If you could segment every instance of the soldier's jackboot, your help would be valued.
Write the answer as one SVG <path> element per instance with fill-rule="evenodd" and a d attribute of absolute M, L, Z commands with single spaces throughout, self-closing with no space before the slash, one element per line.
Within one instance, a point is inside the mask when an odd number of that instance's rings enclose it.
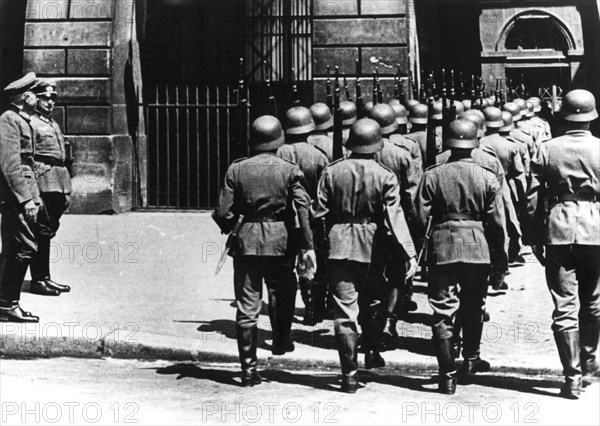
<path fill-rule="evenodd" d="M 0 322 L 27 323 L 35 323 L 39 322 L 39 318 L 31 313 L 23 310 L 19 305 L 20 296 L 22 284 L 28 267 L 28 261 L 21 260 L 11 256 L 0 255 Z"/>
<path fill-rule="evenodd" d="M 287 352 L 292 352 L 296 349 L 291 339 L 291 329 L 295 307 L 295 292 L 286 293 L 282 292 L 276 297 L 270 293 L 269 302 L 269 314 L 272 330 L 272 355 L 283 355 Z"/>
<path fill-rule="evenodd" d="M 464 361 L 462 365 L 460 378 L 462 383 L 469 383 L 476 373 L 486 372 L 490 371 L 491 366 L 488 362 L 480 358 L 480 347 L 483 325 L 482 323 L 466 323 L 462 325 L 463 345 L 463 353 Z"/>
<path fill-rule="evenodd" d="M 303 322 L 305 325 L 312 326 L 316 325 L 317 321 L 316 323 L 314 308 L 315 303 L 313 296 L 313 282 L 310 280 L 302 279 L 299 281 L 301 297 L 303 301 L 305 308 L 304 318 Z"/>
<path fill-rule="evenodd" d="M 32 293 L 42 295 L 47 295 L 56 296 L 55 292 L 64 293 L 71 291 L 71 286 L 60 284 L 51 280 L 50 271 L 50 259 L 51 239 L 43 237 L 38 237 L 38 250 L 32 259 L 30 267 L 32 279 L 31 283 Z"/>
<path fill-rule="evenodd" d="M 567 330 L 565 331 L 555 332 L 554 336 L 562 365 L 565 378 L 565 382 L 561 388 L 560 396 L 569 399 L 578 399 L 582 388 L 582 375 L 580 357 L 580 341 L 579 330 Z"/>
<path fill-rule="evenodd" d="M 245 328 L 238 326 L 236 328 L 237 340 L 239 355 L 242 371 L 241 383 L 243 387 L 251 387 L 259 384 L 263 381 L 257 370 L 257 353 L 258 327 Z"/>
<path fill-rule="evenodd" d="M 381 355 L 380 352 L 385 324 L 385 316 L 381 303 L 376 302 L 370 306 L 370 309 L 365 318 L 366 323 L 363 329 L 363 343 L 365 351 L 365 357 L 364 361 L 366 369 L 380 368 L 385 366 L 385 361 Z"/>
<path fill-rule="evenodd" d="M 348 333 L 340 333 L 335 336 L 342 372 L 342 392 L 351 393 L 355 393 L 358 388 L 358 375 L 357 377 L 358 364 L 357 355 L 358 335 L 355 331 Z"/>
<path fill-rule="evenodd" d="M 455 393 L 457 384 L 456 373 L 456 366 L 453 351 L 453 339 L 449 338 L 441 338 L 434 335 L 433 340 L 434 348 L 439 367 L 439 376 L 438 389 L 441 393 L 450 395 Z"/>
<path fill-rule="evenodd" d="M 600 318 L 595 318 L 591 320 L 585 319 L 580 319 L 579 325 L 580 329 L 580 340 L 581 352 L 580 350 L 582 372 L 583 376 L 583 385 L 588 386 L 592 383 L 594 375 L 596 374 L 599 368 L 596 357 L 600 336 Z"/>
<path fill-rule="evenodd" d="M 313 281 L 312 286 L 312 290 L 313 308 L 315 323 L 320 323 L 326 318 L 327 314 L 327 289 L 326 285 L 323 285 L 318 282 Z"/>

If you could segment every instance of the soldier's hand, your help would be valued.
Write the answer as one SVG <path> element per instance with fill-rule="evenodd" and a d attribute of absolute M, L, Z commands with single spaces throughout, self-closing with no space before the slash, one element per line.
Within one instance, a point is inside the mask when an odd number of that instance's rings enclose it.
<path fill-rule="evenodd" d="M 418 265 L 417 261 L 415 257 L 411 257 L 408 261 L 406 267 L 407 272 L 405 278 L 407 281 L 413 279 L 416 273 L 418 266 Z"/>
<path fill-rule="evenodd" d="M 532 251 L 542 266 L 545 266 L 545 263 L 544 246 L 535 244 L 536 245 L 532 245 Z"/>
<path fill-rule="evenodd" d="M 32 201 L 30 201 L 25 204 L 24 208 L 25 212 L 25 217 L 28 222 L 32 223 L 36 223 L 37 221 L 37 216 L 39 211 L 39 207 Z"/>
<path fill-rule="evenodd" d="M 308 250 L 303 253 L 302 260 L 306 268 L 307 269 L 312 270 L 313 273 L 316 273 L 317 269 L 317 265 L 316 254 L 314 250 Z"/>

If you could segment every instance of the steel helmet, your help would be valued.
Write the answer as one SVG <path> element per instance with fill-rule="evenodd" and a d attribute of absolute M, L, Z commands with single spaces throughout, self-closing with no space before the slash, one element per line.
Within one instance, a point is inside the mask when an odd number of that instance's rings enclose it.
<path fill-rule="evenodd" d="M 394 110 L 390 105 L 383 103 L 374 105 L 372 109 L 368 113 L 368 117 L 374 120 L 381 126 L 381 130 L 382 134 L 386 135 L 392 133 L 398 129 L 398 124 L 396 120 L 396 116 Z"/>
<path fill-rule="evenodd" d="M 315 130 L 320 131 L 325 131 L 331 129 L 333 126 L 333 116 L 328 106 L 324 103 L 316 103 L 310 107 L 310 111 L 312 115 L 313 119 L 315 123 Z"/>
<path fill-rule="evenodd" d="M 349 137 L 345 147 L 355 153 L 364 154 L 373 154 L 379 151 L 383 148 L 383 141 L 381 127 L 376 121 L 368 118 L 364 118 L 355 122 L 351 127 Z"/>
<path fill-rule="evenodd" d="M 594 94 L 586 90 L 578 89 L 567 93 L 562 100 L 561 115 L 564 120 L 575 122 L 589 122 L 595 120 L 598 116 Z"/>
<path fill-rule="evenodd" d="M 280 122 L 275 116 L 265 115 L 256 119 L 251 126 L 249 144 L 252 149 L 256 151 L 269 151 L 277 149 L 283 145 L 285 141 L 284 133 Z"/>

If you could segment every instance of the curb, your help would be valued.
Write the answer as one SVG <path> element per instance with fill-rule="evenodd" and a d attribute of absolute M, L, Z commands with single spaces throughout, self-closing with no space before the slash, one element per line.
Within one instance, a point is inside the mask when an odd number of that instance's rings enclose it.
<path fill-rule="evenodd" d="M 147 333 L 138 333 L 133 341 L 119 339 L 130 330 L 115 330 L 100 339 L 92 341 L 83 338 L 53 337 L 40 338 L 34 335 L 15 336 L 3 334 L 0 338 L 0 357 L 4 359 L 26 359 L 63 357 L 97 359 L 108 358 L 153 361 L 157 360 L 187 362 L 221 363 L 222 364 L 239 363 L 238 353 L 224 352 L 206 350 L 206 344 L 185 338 Z M 286 356 L 269 356 L 270 352 L 259 349 L 259 368 L 278 368 L 294 370 L 311 368 L 339 370 L 339 360 L 335 358 L 320 358 L 300 357 L 290 353 Z M 382 372 L 421 373 L 435 374 L 438 367 L 434 357 L 431 362 L 411 360 L 407 362 L 387 361 L 386 367 L 378 370 Z M 534 368 L 525 366 L 505 365 L 493 363 L 492 373 L 513 374 L 529 376 L 562 375 L 560 368 Z"/>

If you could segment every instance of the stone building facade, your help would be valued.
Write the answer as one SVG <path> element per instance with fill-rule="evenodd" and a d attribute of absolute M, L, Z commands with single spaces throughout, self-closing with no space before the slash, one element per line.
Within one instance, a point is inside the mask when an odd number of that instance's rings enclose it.
<path fill-rule="evenodd" d="M 232 61 L 263 43 L 267 33 L 285 38 L 262 24 L 248 23 L 267 9 L 289 29 L 288 38 L 301 37 L 298 24 L 280 13 L 304 15 L 307 44 L 299 48 L 291 60 L 298 60 L 301 49 L 310 62 L 302 71 L 304 83 L 313 87 L 314 99 L 323 100 L 327 65 L 338 65 L 353 87 L 353 81 L 360 75 L 366 95 L 371 92 L 371 78 L 377 61 L 387 97 L 393 96 L 392 76 L 400 65 L 400 72 L 406 78 L 411 71 L 454 68 L 467 74 L 481 74 L 490 83 L 497 77 L 524 79 L 526 83 L 539 76 L 546 84 L 556 80 L 564 91 L 574 87 L 588 87 L 600 96 L 600 37 L 599 1 L 521 0 L 0 0 L 0 47 L 2 48 L 2 85 L 28 71 L 57 80 L 61 99 L 55 116 L 72 144 L 75 159 L 73 213 L 123 212 L 148 203 L 146 194 L 153 183 L 148 178 L 148 163 L 153 161 L 144 129 L 144 98 L 159 80 L 188 83 L 237 84 L 237 64 Z M 257 35 L 255 25 L 263 25 L 254 46 L 239 47 Z M 246 61 L 246 72 L 255 72 L 257 65 Z M 180 34 L 170 47 L 168 42 L 178 27 Z M 533 37 L 539 33 L 547 34 L 545 40 Z M 178 15 L 164 12 L 179 7 Z"/>

